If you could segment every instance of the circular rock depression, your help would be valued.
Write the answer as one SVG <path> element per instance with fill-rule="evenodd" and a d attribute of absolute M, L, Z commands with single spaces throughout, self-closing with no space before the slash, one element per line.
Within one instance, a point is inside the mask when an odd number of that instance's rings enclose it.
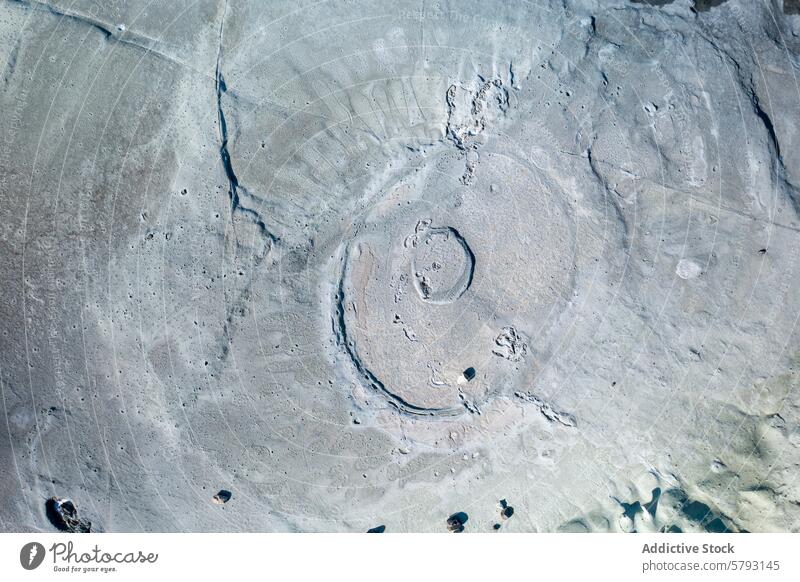
<path fill-rule="evenodd" d="M 455 229 L 448 227 L 436 227 L 423 229 L 420 236 L 415 237 L 411 243 L 416 249 L 412 261 L 413 280 L 415 288 L 422 300 L 430 303 L 439 304 L 451 303 L 461 297 L 471 284 L 474 270 L 475 261 L 473 253 L 464 239 Z"/>
<path fill-rule="evenodd" d="M 334 326 L 337 331 L 337 344 L 351 361 L 360 379 L 402 412 L 433 417 L 478 413 L 497 395 L 510 394 L 530 380 L 536 356 L 544 356 L 556 318 L 570 298 L 573 283 L 575 244 L 573 217 L 562 191 L 542 174 L 508 156 L 489 156 L 468 187 L 459 181 L 464 161 L 458 158 L 429 158 L 420 170 L 398 178 L 381 189 L 382 195 L 353 229 L 354 234 L 341 246 L 339 277 L 335 301 Z M 513 331 L 513 349 L 506 346 Z"/>

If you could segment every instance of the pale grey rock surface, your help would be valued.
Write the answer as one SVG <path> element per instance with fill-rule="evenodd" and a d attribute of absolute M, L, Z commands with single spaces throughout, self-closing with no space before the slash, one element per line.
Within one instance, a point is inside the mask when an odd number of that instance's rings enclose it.
<path fill-rule="evenodd" d="M 800 233 L 800 15 L 789 0 L 634 2 L 623 0 L 479 2 L 185 0 L 178 2 L 0 1 L 0 197 L 0 382 L 4 423 L 0 433 L 0 530 L 52 530 L 44 507 L 49 497 L 69 498 L 95 531 L 364 531 L 380 524 L 388 531 L 448 531 L 448 517 L 464 511 L 469 531 L 615 531 L 798 531 L 800 527 L 800 343 L 797 336 Z"/>

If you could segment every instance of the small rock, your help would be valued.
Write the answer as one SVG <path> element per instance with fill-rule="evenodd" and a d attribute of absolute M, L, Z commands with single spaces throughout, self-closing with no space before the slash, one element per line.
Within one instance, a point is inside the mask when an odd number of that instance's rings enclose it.
<path fill-rule="evenodd" d="M 54 496 L 46 502 L 46 514 L 51 523 L 59 530 L 71 533 L 87 533 L 91 532 L 91 522 L 87 520 L 79 518 L 77 509 L 71 499 L 65 498 L 59 498 Z"/>
<path fill-rule="evenodd" d="M 502 499 L 499 503 L 500 507 L 500 514 L 502 519 L 505 520 L 513 516 L 514 512 L 514 508 L 508 504 L 506 500 Z"/>
<path fill-rule="evenodd" d="M 447 520 L 447 526 L 449 531 L 453 533 L 462 533 L 465 528 L 464 526 L 468 519 L 468 515 L 464 512 L 457 512 L 449 517 Z"/>
<path fill-rule="evenodd" d="M 222 489 L 218 493 L 214 495 L 212 499 L 213 503 L 220 505 L 227 503 L 232 498 L 232 494 L 230 491 Z"/>

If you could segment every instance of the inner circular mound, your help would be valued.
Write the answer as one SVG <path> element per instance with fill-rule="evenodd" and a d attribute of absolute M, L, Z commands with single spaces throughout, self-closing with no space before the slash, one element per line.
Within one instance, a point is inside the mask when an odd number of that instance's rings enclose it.
<path fill-rule="evenodd" d="M 425 229 L 418 238 L 414 240 L 415 252 L 412 261 L 412 275 L 415 289 L 423 301 L 435 304 L 451 303 L 461 297 L 471 284 L 475 265 L 474 256 L 466 241 L 453 227 L 434 227 Z"/>

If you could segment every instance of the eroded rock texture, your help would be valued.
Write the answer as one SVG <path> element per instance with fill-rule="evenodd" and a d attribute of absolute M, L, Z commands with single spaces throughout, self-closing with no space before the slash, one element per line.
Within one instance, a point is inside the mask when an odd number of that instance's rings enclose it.
<path fill-rule="evenodd" d="M 447 531 L 453 515 L 467 531 L 601 531 L 797 531 L 800 527 L 800 342 L 797 337 L 800 234 L 799 17 L 789 0 L 668 1 L 592 0 L 481 2 L 181 0 L 177 2 L 0 1 L 0 229 L 0 383 L 4 421 L 0 433 L 0 528 L 51 531 L 46 500 L 69 499 L 95 531 L 368 531 Z"/>

